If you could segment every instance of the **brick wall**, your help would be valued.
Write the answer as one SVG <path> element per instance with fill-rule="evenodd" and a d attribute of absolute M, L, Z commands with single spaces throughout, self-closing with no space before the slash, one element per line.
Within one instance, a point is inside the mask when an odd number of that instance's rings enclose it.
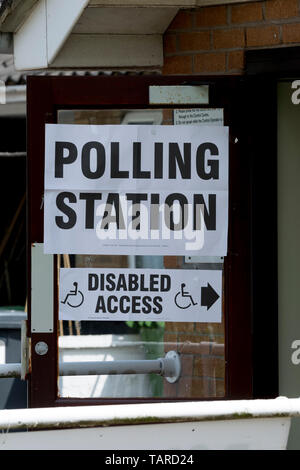
<path fill-rule="evenodd" d="M 163 74 L 242 74 L 244 69 L 244 51 L 250 49 L 257 49 L 271 47 L 283 47 L 300 45 L 300 0 L 266 0 L 265 1 L 228 5 L 205 7 L 194 10 L 181 10 L 170 25 L 164 36 L 164 61 Z"/>

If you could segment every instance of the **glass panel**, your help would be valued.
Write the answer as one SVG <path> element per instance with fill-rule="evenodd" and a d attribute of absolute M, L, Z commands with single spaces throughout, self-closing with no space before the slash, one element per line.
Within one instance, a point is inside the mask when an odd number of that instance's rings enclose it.
<path fill-rule="evenodd" d="M 162 398 L 204 398 L 225 396 L 224 299 L 223 294 L 222 315 L 222 323 L 172 322 L 80 321 L 60 321 L 59 353 L 61 362 L 91 361 L 150 360 L 162 358 L 170 351 L 174 351 L 180 355 L 181 368 L 179 380 L 172 384 L 162 376 L 153 373 L 104 375 L 68 376 L 59 377 L 59 396 L 67 397 L 127 398 L 131 397 Z M 222 259 L 187 259 L 181 256 L 135 256 L 83 255 L 58 255 L 60 266 L 67 267 L 117 268 L 188 269 L 222 269 Z M 58 123 L 75 124 L 173 124 L 173 110 L 168 109 L 156 110 L 117 110 L 62 110 L 58 112 Z"/>

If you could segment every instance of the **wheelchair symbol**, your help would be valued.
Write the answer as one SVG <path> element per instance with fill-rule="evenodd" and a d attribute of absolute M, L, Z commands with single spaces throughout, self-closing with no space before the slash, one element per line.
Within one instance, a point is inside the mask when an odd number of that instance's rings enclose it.
<path fill-rule="evenodd" d="M 84 298 L 83 293 L 79 290 L 78 289 L 78 283 L 76 282 L 73 283 L 74 289 L 75 290 L 70 290 L 63 301 L 61 301 L 61 303 L 69 305 L 71 307 L 76 308 L 82 305 Z M 68 300 L 71 296 L 72 298 L 71 302 Z"/>
<path fill-rule="evenodd" d="M 181 289 L 176 295 L 174 299 L 174 301 L 177 307 L 181 309 L 186 309 L 190 307 L 192 305 L 197 305 L 197 302 L 194 302 L 192 295 L 188 294 L 190 293 L 184 290 L 184 289 L 186 285 L 184 284 L 185 283 L 181 284 Z"/>

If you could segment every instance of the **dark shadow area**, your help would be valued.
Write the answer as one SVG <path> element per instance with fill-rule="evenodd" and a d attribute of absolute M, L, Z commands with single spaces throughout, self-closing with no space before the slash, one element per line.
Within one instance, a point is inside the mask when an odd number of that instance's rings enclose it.
<path fill-rule="evenodd" d="M 1 134 L 0 145 L 0 187 L 1 209 L 0 238 L 0 305 L 5 306 L 24 306 L 26 299 L 26 187 L 26 157 L 23 155 L 16 155 L 16 152 L 25 152 L 26 146 L 26 122 L 24 118 L 17 118 L 0 118 L 0 130 Z"/>

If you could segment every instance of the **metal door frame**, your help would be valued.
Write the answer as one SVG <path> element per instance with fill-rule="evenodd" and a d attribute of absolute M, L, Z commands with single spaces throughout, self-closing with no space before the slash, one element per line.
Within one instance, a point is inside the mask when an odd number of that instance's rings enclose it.
<path fill-rule="evenodd" d="M 27 133 L 28 141 L 27 190 L 28 238 L 27 242 L 28 258 L 28 329 L 27 334 L 31 339 L 31 370 L 29 376 L 29 407 L 40 407 L 145 402 L 171 400 L 169 399 L 103 399 L 93 398 L 81 399 L 59 398 L 57 389 L 58 373 L 58 335 L 57 272 L 53 267 L 53 331 L 32 332 L 32 315 L 31 280 L 32 272 L 31 259 L 32 245 L 43 242 L 44 141 L 44 124 L 57 122 L 57 113 L 58 109 L 149 108 L 149 85 L 193 85 L 209 84 L 209 107 L 223 107 L 225 125 L 229 125 L 230 129 L 229 225 L 228 246 L 228 255 L 225 261 L 225 301 L 226 387 L 227 393 L 225 399 L 254 398 L 253 386 L 255 365 L 253 361 L 254 351 L 258 359 L 260 353 L 255 347 L 255 335 L 252 328 L 254 316 L 252 282 L 255 272 L 262 267 L 253 264 L 252 228 L 258 213 L 253 207 L 252 190 L 255 184 L 251 156 L 249 158 L 247 135 L 254 132 L 248 86 L 240 77 L 219 76 L 215 77 L 144 75 L 146 76 L 112 76 L 48 77 L 28 76 L 27 81 Z M 48 346 L 47 354 L 41 355 L 34 352 L 38 342 L 45 342 Z M 263 395 L 276 396 L 277 391 L 273 380 L 271 388 L 265 385 Z M 266 371 L 264 383 L 268 384 L 270 372 Z M 171 104 L 165 108 L 175 108 Z M 245 115 L 245 106 L 249 112 Z M 252 130 L 248 127 L 252 122 Z"/>

